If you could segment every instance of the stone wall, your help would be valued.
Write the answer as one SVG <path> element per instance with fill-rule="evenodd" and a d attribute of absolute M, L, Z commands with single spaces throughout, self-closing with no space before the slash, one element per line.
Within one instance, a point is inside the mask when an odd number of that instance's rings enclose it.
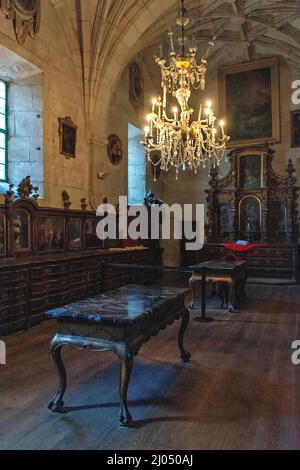
<path fill-rule="evenodd" d="M 44 199 L 39 201 L 42 206 L 62 207 L 61 192 L 66 189 L 70 194 L 73 208 L 80 208 L 80 199 L 88 196 L 89 168 L 89 149 L 86 132 L 86 124 L 83 95 L 82 74 L 80 67 L 80 58 L 78 47 L 72 37 L 68 35 L 69 24 L 64 20 L 62 14 L 63 2 L 52 2 L 47 0 L 42 2 L 42 17 L 40 34 L 34 39 L 28 38 L 23 46 L 19 45 L 15 38 L 12 22 L 8 20 L 0 12 L 0 45 L 20 58 L 20 64 L 12 70 L 4 70 L 7 76 L 11 72 L 14 76 L 18 71 L 23 72 L 22 60 L 38 69 L 43 74 L 43 114 L 40 119 L 35 116 L 41 112 L 41 89 L 39 84 L 32 88 L 31 84 L 18 89 L 19 83 L 12 83 L 12 93 L 13 107 L 11 116 L 10 125 L 11 138 L 10 146 L 17 145 L 18 150 L 9 156 L 9 164 L 14 178 L 20 179 L 28 174 L 28 165 L 34 181 L 40 182 L 44 179 Z M 59 153 L 58 117 L 71 116 L 73 120 L 78 126 L 78 142 L 76 159 L 68 160 Z M 1 63 L 3 56 L 1 50 L 0 63 L 0 77 L 1 75 Z M 41 121 L 43 121 L 43 138 L 41 132 Z M 38 164 L 43 160 L 44 169 Z M 32 99 L 31 106 L 26 104 Z M 27 107 L 23 109 L 21 101 Z M 25 138 L 21 144 L 21 137 Z M 40 147 L 41 151 L 35 149 Z"/>
<path fill-rule="evenodd" d="M 32 176 L 32 183 L 39 188 L 39 194 L 43 198 L 44 189 L 43 139 L 43 78 L 41 73 L 25 80 L 16 81 L 9 84 L 8 93 L 9 110 L 8 123 L 9 132 L 8 145 L 8 173 L 9 181 L 16 185 L 27 175 Z"/>

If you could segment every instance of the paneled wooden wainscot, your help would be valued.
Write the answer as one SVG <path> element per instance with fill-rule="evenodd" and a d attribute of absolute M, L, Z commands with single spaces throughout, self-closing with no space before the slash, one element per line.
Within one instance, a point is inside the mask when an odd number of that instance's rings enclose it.
<path fill-rule="evenodd" d="M 28 199 L 21 199 L 0 207 L 0 337 L 31 326 L 39 322 L 43 317 L 43 311 L 55 307 L 131 282 L 151 280 L 152 271 L 144 270 L 120 269 L 109 267 L 104 267 L 103 262 L 112 263 L 152 265 L 161 263 L 162 253 L 158 245 L 141 246 L 122 248 L 119 241 L 104 244 L 96 237 L 96 227 L 98 220 L 94 212 L 39 208 L 35 201 Z"/>

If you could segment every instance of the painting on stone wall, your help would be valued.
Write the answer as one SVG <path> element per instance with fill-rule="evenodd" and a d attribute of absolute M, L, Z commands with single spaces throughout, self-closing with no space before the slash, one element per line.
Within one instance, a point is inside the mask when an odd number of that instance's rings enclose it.
<path fill-rule="evenodd" d="M 60 153 L 67 158 L 75 158 L 76 156 L 77 133 L 78 127 L 75 125 L 70 117 L 67 117 L 58 119 L 59 123 Z"/>
<path fill-rule="evenodd" d="M 27 211 L 23 210 L 18 210 L 14 212 L 12 220 L 13 243 L 14 251 L 26 251 L 30 250 L 31 246 L 30 219 L 30 215 Z"/>
<path fill-rule="evenodd" d="M 68 224 L 68 230 L 69 248 L 72 249 L 80 249 L 82 245 L 82 223 L 81 219 L 69 219 Z"/>
<path fill-rule="evenodd" d="M 220 115 L 225 116 L 227 124 L 228 132 L 231 138 L 229 145 L 233 147 L 241 145 L 249 145 L 261 142 L 280 142 L 280 116 L 279 93 L 279 62 L 277 58 L 267 60 L 245 63 L 224 68 L 219 73 L 220 97 Z"/>
<path fill-rule="evenodd" d="M 296 110 L 291 112 L 291 147 L 294 148 L 300 147 L 300 110 Z"/>
<path fill-rule="evenodd" d="M 0 214 L 0 256 L 5 254 L 6 249 L 5 244 L 5 215 L 1 213 Z"/>
<path fill-rule="evenodd" d="M 64 249 L 64 219 L 57 217 L 50 217 L 48 218 L 39 218 L 37 221 L 37 249 L 40 251 L 55 251 Z"/>
<path fill-rule="evenodd" d="M 107 144 L 107 149 L 108 157 L 110 161 L 113 165 L 119 165 L 121 162 L 123 158 L 123 147 L 122 142 L 119 136 L 113 134 L 108 137 Z"/>

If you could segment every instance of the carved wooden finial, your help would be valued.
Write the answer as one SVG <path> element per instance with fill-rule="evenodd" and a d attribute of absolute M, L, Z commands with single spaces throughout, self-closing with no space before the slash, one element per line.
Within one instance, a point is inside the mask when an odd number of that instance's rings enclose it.
<path fill-rule="evenodd" d="M 17 193 L 20 198 L 30 199 L 37 200 L 39 196 L 38 192 L 39 188 L 36 186 L 35 188 L 31 183 L 31 178 L 30 176 L 26 176 L 20 183 L 18 186 Z"/>
<path fill-rule="evenodd" d="M 82 198 L 81 201 L 81 208 L 83 211 L 87 211 L 86 210 L 88 206 L 88 203 L 86 202 L 86 198 Z"/>
<path fill-rule="evenodd" d="M 70 197 L 68 193 L 66 192 L 68 191 L 63 191 L 62 194 L 63 204 L 65 209 L 69 209 L 72 204 L 70 200 Z"/>

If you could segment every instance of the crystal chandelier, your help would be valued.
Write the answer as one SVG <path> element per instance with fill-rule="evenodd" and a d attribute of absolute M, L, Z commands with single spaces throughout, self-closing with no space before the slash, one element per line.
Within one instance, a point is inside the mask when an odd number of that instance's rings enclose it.
<path fill-rule="evenodd" d="M 205 108 L 200 107 L 197 121 L 190 122 L 194 111 L 189 105 L 189 100 L 191 96 L 191 89 L 204 89 L 207 63 L 206 59 L 202 58 L 200 66 L 196 62 L 196 48 L 190 48 L 187 55 L 185 51 L 185 27 L 189 23 L 184 6 L 184 0 L 182 0 L 182 6 L 177 24 L 181 25 L 180 55 L 175 53 L 172 33 L 169 33 L 171 41 L 170 65 L 166 66 L 166 62 L 162 57 L 162 49 L 160 58 L 155 60 L 161 66 L 163 97 L 155 98 L 152 102 L 152 111 L 147 117 L 148 124 L 145 130 L 145 139 L 142 143 L 145 149 L 147 159 L 155 167 L 160 167 L 162 171 L 167 171 L 171 168 L 175 168 L 177 178 L 180 167 L 184 172 L 187 168 L 196 172 L 200 166 L 205 167 L 207 162 L 216 167 L 225 154 L 226 145 L 230 138 L 225 134 L 224 127 L 225 123 L 221 120 L 216 127 L 217 119 L 212 109 L 212 103 L 208 101 Z M 173 107 L 173 117 L 168 117 L 167 112 L 167 97 L 168 93 L 176 97 L 180 107 L 180 112 L 177 107 Z M 151 158 L 155 152 L 156 159 Z"/>

